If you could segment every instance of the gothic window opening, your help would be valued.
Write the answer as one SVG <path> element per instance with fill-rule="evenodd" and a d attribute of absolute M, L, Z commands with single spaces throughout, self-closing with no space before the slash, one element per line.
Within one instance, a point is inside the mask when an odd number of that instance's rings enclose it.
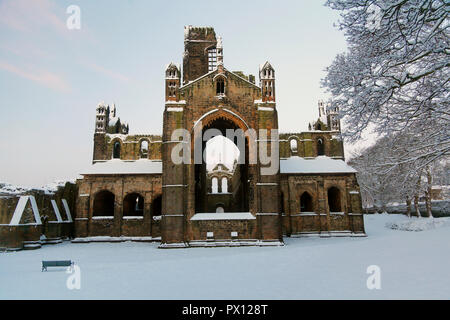
<path fill-rule="evenodd" d="M 131 193 L 126 196 L 123 201 L 123 216 L 143 216 L 144 210 L 144 197 L 137 193 Z"/>
<path fill-rule="evenodd" d="M 140 158 L 148 158 L 148 150 L 149 146 L 148 141 L 145 140 L 141 142 L 140 151 Z"/>
<path fill-rule="evenodd" d="M 152 201 L 152 216 L 161 216 L 162 212 L 162 197 L 163 196 L 159 195 Z"/>
<path fill-rule="evenodd" d="M 224 79 L 220 78 L 216 81 L 216 94 L 219 95 L 224 95 L 225 93 L 225 83 Z"/>
<path fill-rule="evenodd" d="M 116 159 L 120 159 L 121 147 L 120 142 L 116 141 L 114 144 L 113 151 L 113 158 Z"/>
<path fill-rule="evenodd" d="M 213 177 L 211 182 L 212 184 L 212 193 L 218 193 L 218 179 L 217 177 Z"/>
<path fill-rule="evenodd" d="M 291 138 L 290 143 L 291 154 L 297 154 L 298 150 L 298 143 L 296 139 L 292 139 Z"/>
<path fill-rule="evenodd" d="M 113 193 L 109 191 L 105 190 L 104 190 L 97 193 L 94 199 L 93 208 L 93 216 L 114 216 L 114 209 L 115 197 Z"/>
<path fill-rule="evenodd" d="M 168 86 L 169 90 L 168 89 L 169 93 L 169 97 L 175 97 L 176 95 L 176 83 L 174 82 L 169 82 Z"/>
<path fill-rule="evenodd" d="M 208 50 L 208 71 L 210 72 L 216 69 L 217 65 L 217 52 L 216 48 L 214 48 Z"/>
<path fill-rule="evenodd" d="M 311 195 L 307 192 L 306 191 L 301 195 L 300 202 L 300 212 L 313 212 L 313 203 Z"/>
<path fill-rule="evenodd" d="M 342 212 L 341 200 L 341 196 L 340 191 L 339 189 L 335 187 L 330 187 L 332 188 L 328 189 L 328 201 L 329 211 L 332 212 Z"/>
<path fill-rule="evenodd" d="M 321 138 L 320 137 L 317 141 L 317 152 L 318 156 L 322 156 L 325 155 L 325 151 L 323 139 Z"/>
<path fill-rule="evenodd" d="M 228 193 L 228 179 L 225 177 L 223 177 L 221 183 L 222 190 L 221 190 L 222 192 L 220 193 Z"/>

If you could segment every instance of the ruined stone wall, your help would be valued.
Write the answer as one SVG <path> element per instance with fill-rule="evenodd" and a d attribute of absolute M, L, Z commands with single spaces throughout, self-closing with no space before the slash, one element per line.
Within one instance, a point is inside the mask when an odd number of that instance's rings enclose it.
<path fill-rule="evenodd" d="M 364 233 L 361 200 L 355 174 L 302 175 L 286 174 L 281 174 L 281 188 L 284 212 L 283 213 L 283 233 L 287 235 L 296 235 L 304 233 L 339 232 Z M 328 190 L 332 187 L 338 188 L 340 192 L 341 212 L 330 212 L 330 208 L 328 194 Z M 301 197 L 305 191 L 312 197 L 313 212 L 301 212 L 301 205 L 300 201 Z"/>
<path fill-rule="evenodd" d="M 153 201 L 158 197 L 162 195 L 161 175 L 156 174 L 154 175 L 87 175 L 81 180 L 76 181 L 79 187 L 78 197 L 76 205 L 75 230 L 76 237 L 99 236 L 134 236 L 139 237 L 146 236 L 159 237 L 159 220 L 154 219 Z M 94 217 L 94 200 L 97 194 L 104 189 L 114 194 L 114 216 L 106 218 L 98 218 Z M 123 201 L 126 196 L 133 193 L 137 193 L 144 198 L 144 209 L 142 217 L 133 217 L 129 219 L 123 217 Z"/>
<path fill-rule="evenodd" d="M 113 150 L 115 142 L 117 141 L 121 144 L 120 151 L 120 159 L 125 160 L 136 160 L 144 158 L 151 160 L 161 160 L 161 143 L 162 137 L 158 135 L 134 135 L 112 134 L 94 134 L 94 161 L 99 160 L 109 160 L 113 158 Z M 148 142 L 148 153 L 146 157 L 142 157 L 141 152 L 141 144 L 144 140 Z"/>
<path fill-rule="evenodd" d="M 279 144 L 280 152 L 280 158 L 286 158 L 291 156 L 308 157 L 314 157 L 318 156 L 318 139 L 322 139 L 324 142 L 324 155 L 331 157 L 344 159 L 344 154 L 343 143 L 337 132 L 323 131 L 309 131 L 311 132 L 289 133 L 280 134 L 280 146 Z M 297 139 L 297 152 L 292 151 L 290 143 L 292 139 Z"/>

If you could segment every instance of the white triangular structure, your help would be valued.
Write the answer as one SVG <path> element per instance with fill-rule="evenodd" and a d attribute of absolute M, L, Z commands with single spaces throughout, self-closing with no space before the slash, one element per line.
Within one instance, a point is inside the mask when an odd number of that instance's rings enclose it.
<path fill-rule="evenodd" d="M 65 210 L 67 218 L 68 223 L 69 222 L 73 222 L 69 207 L 67 202 L 66 199 L 62 199 L 63 206 Z"/>
<path fill-rule="evenodd" d="M 36 201 L 34 197 L 35 196 L 29 195 L 31 196 L 21 196 L 15 210 L 12 218 L 10 222 L 10 225 L 20 225 L 20 221 L 22 217 L 24 211 L 28 203 L 29 200 L 31 205 L 35 220 L 35 224 L 42 224 L 39 212 Z"/>
<path fill-rule="evenodd" d="M 62 222 L 63 221 L 58 207 L 55 200 L 51 200 L 51 203 L 55 213 L 57 221 L 60 222 Z"/>

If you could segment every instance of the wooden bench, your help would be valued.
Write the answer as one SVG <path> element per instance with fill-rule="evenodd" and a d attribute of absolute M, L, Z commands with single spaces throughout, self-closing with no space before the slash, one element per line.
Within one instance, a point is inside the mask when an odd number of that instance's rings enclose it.
<path fill-rule="evenodd" d="M 73 265 L 74 263 L 70 260 L 61 260 L 59 261 L 42 261 L 42 271 L 47 271 L 47 267 L 69 267 Z"/>

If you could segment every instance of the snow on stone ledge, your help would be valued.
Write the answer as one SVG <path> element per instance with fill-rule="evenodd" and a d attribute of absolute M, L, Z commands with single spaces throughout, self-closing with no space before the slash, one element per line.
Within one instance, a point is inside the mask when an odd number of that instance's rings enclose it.
<path fill-rule="evenodd" d="M 114 159 L 113 160 L 98 162 L 95 163 L 89 168 L 82 173 L 82 175 L 94 175 L 131 174 L 162 174 L 162 162 L 158 161 L 143 159 L 133 161 Z"/>
<path fill-rule="evenodd" d="M 335 159 L 325 156 L 319 156 L 313 159 L 306 159 L 296 156 L 285 159 L 280 159 L 280 173 L 306 173 L 310 174 L 315 173 L 356 173 L 357 171 L 348 165 L 342 160 Z"/>
<path fill-rule="evenodd" d="M 257 219 L 249 212 L 230 212 L 228 213 L 198 213 L 193 216 L 190 220 L 192 221 L 213 220 L 252 220 Z"/>

